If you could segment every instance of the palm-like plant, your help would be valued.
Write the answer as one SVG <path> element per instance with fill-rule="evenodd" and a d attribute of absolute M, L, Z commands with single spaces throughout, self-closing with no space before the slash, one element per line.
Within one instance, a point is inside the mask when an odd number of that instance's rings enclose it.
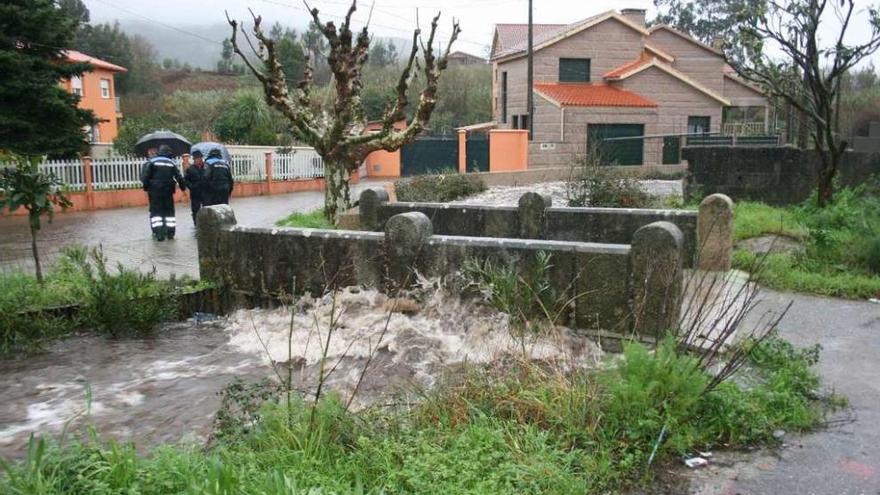
<path fill-rule="evenodd" d="M 20 156 L 13 156 L 16 165 L 0 169 L 0 212 L 7 210 L 11 213 L 22 207 L 28 212 L 32 252 L 35 264 L 36 277 L 39 283 L 43 283 L 43 277 L 36 239 L 37 233 L 41 227 L 41 217 L 45 215 L 51 224 L 56 206 L 65 209 L 73 205 L 66 193 L 66 185 L 53 174 L 44 172 L 39 169 L 39 159 Z"/>

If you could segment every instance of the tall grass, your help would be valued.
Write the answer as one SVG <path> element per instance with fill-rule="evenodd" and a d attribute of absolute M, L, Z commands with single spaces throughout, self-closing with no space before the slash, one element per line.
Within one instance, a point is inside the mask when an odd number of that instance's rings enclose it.
<path fill-rule="evenodd" d="M 782 208 L 748 202 L 736 204 L 734 238 L 740 240 L 765 235 L 782 235 L 801 241 L 804 247 L 803 252 L 771 254 L 767 259 L 766 270 L 762 277 L 764 283 L 774 288 L 850 298 L 880 297 L 880 199 L 877 186 L 871 182 L 856 188 L 838 190 L 833 202 L 824 208 L 817 208 L 812 197 L 801 205 Z M 741 250 L 734 255 L 734 266 L 740 269 L 753 263 L 757 256 Z"/>

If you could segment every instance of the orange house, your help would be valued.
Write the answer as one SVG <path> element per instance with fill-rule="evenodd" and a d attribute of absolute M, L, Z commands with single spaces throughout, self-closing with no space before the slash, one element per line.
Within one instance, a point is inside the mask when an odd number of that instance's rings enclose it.
<path fill-rule="evenodd" d="M 67 50 L 66 59 L 71 62 L 88 63 L 94 68 L 89 72 L 85 72 L 81 77 L 74 77 L 68 80 L 62 81 L 62 85 L 68 91 L 80 96 L 79 107 L 93 111 L 100 122 L 89 129 L 89 143 L 110 143 L 117 137 L 119 125 L 122 118 L 119 99 L 116 95 L 114 78 L 114 74 L 127 72 L 126 68 L 98 59 L 74 50 Z"/>

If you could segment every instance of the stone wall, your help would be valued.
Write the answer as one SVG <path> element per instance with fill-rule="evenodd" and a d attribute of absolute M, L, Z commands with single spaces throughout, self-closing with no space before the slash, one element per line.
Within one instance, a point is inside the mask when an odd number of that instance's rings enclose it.
<path fill-rule="evenodd" d="M 781 205 L 799 203 L 808 198 L 815 189 L 820 158 L 816 151 L 805 151 L 790 147 L 740 147 L 721 146 L 684 148 L 683 157 L 688 163 L 685 187 L 687 194 L 699 194 L 722 193 L 736 200 L 749 200 Z M 848 152 L 842 161 L 838 175 L 841 186 L 854 186 L 862 183 L 873 175 L 880 174 L 880 154 Z"/>
<path fill-rule="evenodd" d="M 431 219 L 435 233 L 445 235 L 498 238 L 530 238 L 548 240 L 593 243 L 630 244 L 635 234 L 640 228 L 655 222 L 671 222 L 683 233 L 684 266 L 713 269 L 717 266 L 729 267 L 729 248 L 726 260 L 714 254 L 711 261 L 707 259 L 701 265 L 700 246 L 711 245 L 721 250 L 732 245 L 732 204 L 729 199 L 721 200 L 731 211 L 724 212 L 714 207 L 714 201 L 701 208 L 704 226 L 702 236 L 698 234 L 698 219 L 700 212 L 679 210 L 552 207 L 550 199 L 528 192 L 520 199 L 519 207 L 428 203 L 388 202 L 386 192 L 368 189 L 362 192 L 359 209 L 361 228 L 374 231 L 383 229 L 387 220 L 396 215 L 408 212 L 419 212 Z"/>
<path fill-rule="evenodd" d="M 680 229 L 670 222 L 654 222 L 637 229 L 629 244 L 612 244 L 549 240 L 436 235 L 432 221 L 423 213 L 412 211 L 392 216 L 383 222 L 384 232 L 301 229 L 269 229 L 238 226 L 232 209 L 225 204 L 201 209 L 198 220 L 199 261 L 202 278 L 238 293 L 254 296 L 290 291 L 320 293 L 337 286 L 364 285 L 392 291 L 415 282 L 415 273 L 429 277 L 444 277 L 459 271 L 467 260 L 500 262 L 525 274 L 541 251 L 551 257 L 548 279 L 560 296 L 573 301 L 573 310 L 565 322 L 604 340 L 612 348 L 623 339 L 632 337 L 651 342 L 677 323 L 680 316 L 685 238 Z M 529 235 L 539 224 L 522 218 L 516 225 L 522 234 Z M 540 197 L 535 195 L 524 201 L 521 210 L 544 212 L 545 207 L 534 208 Z"/>

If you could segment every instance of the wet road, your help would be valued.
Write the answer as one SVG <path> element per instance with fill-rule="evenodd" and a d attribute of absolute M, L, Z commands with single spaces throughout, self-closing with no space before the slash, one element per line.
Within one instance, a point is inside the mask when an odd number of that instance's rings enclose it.
<path fill-rule="evenodd" d="M 850 407 L 835 414 L 826 428 L 804 436 L 787 435 L 784 439 L 786 446 L 777 452 L 767 452 L 756 455 L 723 454 L 710 469 L 685 473 L 694 478 L 689 492 L 704 495 L 754 495 L 777 494 L 822 495 L 829 494 L 880 495 L 880 372 L 880 304 L 862 301 L 855 301 L 778 293 L 766 290 L 763 304 L 778 308 L 793 299 L 794 304 L 779 326 L 781 336 L 798 346 L 823 345 L 817 368 L 826 387 L 849 398 Z"/>
<path fill-rule="evenodd" d="M 120 262 L 127 267 L 147 271 L 155 266 L 160 277 L 167 277 L 172 274 L 198 277 L 197 245 L 188 202 L 180 203 L 175 205 L 178 222 L 178 232 L 174 241 L 156 242 L 151 238 L 146 207 L 125 208 L 90 212 L 77 212 L 57 214 L 52 224 L 45 222 L 38 236 L 38 244 L 45 268 L 51 265 L 51 259 L 66 247 L 74 245 L 102 246 L 105 254 L 112 263 Z M 323 205 L 323 192 L 308 191 L 282 195 L 233 198 L 231 205 L 240 224 L 251 226 L 271 226 L 276 221 L 294 211 L 311 211 Z M 26 217 L 0 217 L 0 271 L 32 269 L 30 235 Z M 353 197 L 357 197 L 358 191 L 366 187 L 379 187 L 385 183 L 369 181 L 353 186 Z"/>

